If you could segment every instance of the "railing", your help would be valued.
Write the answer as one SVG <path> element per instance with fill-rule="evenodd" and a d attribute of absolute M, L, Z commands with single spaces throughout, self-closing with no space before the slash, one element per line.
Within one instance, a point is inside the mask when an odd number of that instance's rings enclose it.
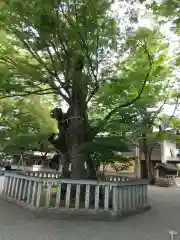
<path fill-rule="evenodd" d="M 74 210 L 70 212 L 75 213 L 82 212 L 86 214 L 93 213 L 97 214 L 101 212 L 106 213 L 110 216 L 119 216 L 143 209 L 148 207 L 147 196 L 147 182 L 144 180 L 138 180 L 127 182 L 115 182 L 87 180 L 56 179 L 43 178 L 21 175 L 22 174 L 6 173 L 5 175 L 4 192 L 4 196 L 17 201 L 19 203 L 23 203 L 29 206 L 40 209 L 50 209 L 59 210 L 64 212 Z"/>
<path fill-rule="evenodd" d="M 121 176 L 111 175 L 105 175 L 104 178 L 104 180 L 112 182 L 120 182 L 129 181 L 133 181 L 137 179 L 134 177 Z"/>
<path fill-rule="evenodd" d="M 52 178 L 57 179 L 61 177 L 61 173 L 60 172 L 56 172 L 42 171 L 21 171 L 17 173 L 23 175 L 28 176 L 42 178 Z"/>
<path fill-rule="evenodd" d="M 21 174 L 27 176 L 43 178 L 52 178 L 57 179 L 61 177 L 61 172 L 53 171 L 36 171 L 22 170 L 24 171 L 19 171 L 18 174 Z M 130 176 L 132 177 L 127 176 L 113 175 L 106 174 L 102 175 L 100 174 L 98 178 L 98 180 L 111 181 L 111 182 L 124 181 L 133 181 L 137 178 Z"/>

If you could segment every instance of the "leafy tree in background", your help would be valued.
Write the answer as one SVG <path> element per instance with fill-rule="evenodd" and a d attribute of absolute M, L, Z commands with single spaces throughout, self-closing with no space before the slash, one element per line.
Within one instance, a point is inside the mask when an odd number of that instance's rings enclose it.
<path fill-rule="evenodd" d="M 6 156 L 12 156 L 15 154 L 23 154 L 28 151 L 43 151 L 47 152 L 54 148 L 48 144 L 48 138 L 49 134 L 53 132 L 57 132 L 56 122 L 51 118 L 50 113 L 52 105 L 45 100 L 47 99 L 42 99 L 42 97 L 36 96 L 31 95 L 25 99 L 2 99 L 0 102 L 0 112 L 1 116 L 0 123 L 0 145 L 1 153 Z"/>
<path fill-rule="evenodd" d="M 175 138 L 161 130 L 153 133 L 154 126 L 159 127 L 160 123 L 158 119 L 164 108 L 164 105 L 173 100 L 174 108 L 177 108 L 179 104 L 179 98 L 177 94 L 178 85 L 176 76 L 173 72 L 174 67 L 169 53 L 168 52 L 168 46 L 167 42 L 161 33 L 156 29 L 152 31 L 152 30 L 146 28 L 142 28 L 137 31 L 135 36 L 128 39 L 128 42 L 131 47 L 131 55 L 122 62 L 119 69 L 120 74 L 120 78 L 110 82 L 103 87 L 98 97 L 96 98 L 95 103 L 102 106 L 102 112 L 96 110 L 96 106 L 94 103 L 94 108 L 92 109 L 93 115 L 98 116 L 101 120 L 101 116 L 105 115 L 109 108 L 114 108 L 114 105 L 130 92 L 132 93 L 133 86 L 131 84 L 132 79 L 141 79 L 145 70 L 148 66 L 148 60 L 139 43 L 140 39 L 145 41 L 148 46 L 149 52 L 153 60 L 153 65 L 147 82 L 140 99 L 127 108 L 121 109 L 114 114 L 108 122 L 105 128 L 109 135 L 118 134 L 124 141 L 129 142 L 133 145 L 138 145 L 141 141 L 141 148 L 144 154 L 149 182 L 152 182 L 154 177 L 151 159 L 152 152 L 158 141 L 169 138 Z M 129 83 L 129 88 L 125 89 L 123 85 Z M 170 90 L 174 87 L 174 83 L 176 83 L 176 90 Z M 123 81 L 119 81 L 119 79 L 123 79 Z"/>
<path fill-rule="evenodd" d="M 171 32 L 168 37 L 172 37 L 170 36 L 172 33 L 175 34 L 176 38 L 172 40 L 173 42 L 172 44 L 175 48 L 175 54 L 173 55 L 175 66 L 177 66 L 176 70 L 178 71 L 180 63 L 180 50 L 179 52 L 180 46 L 180 8 L 179 1 L 177 0 L 168 0 L 164 1 L 150 1 L 147 5 L 153 12 L 157 22 L 161 25 L 163 26 L 163 25 L 167 24 L 168 27 L 170 27 Z"/>
<path fill-rule="evenodd" d="M 135 146 L 140 147 L 142 153 L 144 154 L 146 170 L 149 183 L 153 183 L 155 177 L 152 163 L 151 159 L 153 151 L 158 144 L 164 140 L 171 140 L 178 143 L 180 139 L 178 135 L 174 134 L 173 132 L 167 131 L 170 126 L 176 127 L 178 130 L 178 126 L 179 120 L 175 116 L 178 110 L 179 104 L 180 104 L 178 95 L 174 98 L 172 109 L 173 109 L 172 114 L 168 116 L 163 114 L 164 105 L 171 99 L 172 101 L 172 96 L 169 94 L 168 96 L 162 95 L 159 101 L 155 102 L 156 99 L 149 101 L 145 96 L 144 100 L 143 97 L 133 105 L 132 105 L 131 109 L 122 110 L 117 116 L 109 121 L 109 131 L 113 134 L 118 132 L 124 140 L 124 141 L 129 142 L 130 146 Z M 156 104 L 161 104 L 160 107 Z M 164 102 L 162 100 L 164 96 Z M 161 103 L 160 102 L 161 98 Z"/>

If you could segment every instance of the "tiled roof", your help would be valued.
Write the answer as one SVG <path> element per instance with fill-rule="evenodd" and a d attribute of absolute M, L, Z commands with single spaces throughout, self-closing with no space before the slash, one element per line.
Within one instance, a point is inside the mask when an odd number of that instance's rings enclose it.
<path fill-rule="evenodd" d="M 155 168 L 161 168 L 159 167 L 166 169 L 168 171 L 178 171 L 179 169 L 179 168 L 172 164 L 166 163 L 161 163 L 157 164 Z"/>

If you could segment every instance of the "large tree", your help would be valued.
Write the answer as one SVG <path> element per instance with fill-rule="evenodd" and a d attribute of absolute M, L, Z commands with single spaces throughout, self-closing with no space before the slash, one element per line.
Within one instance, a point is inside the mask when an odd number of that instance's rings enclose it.
<path fill-rule="evenodd" d="M 136 42 L 127 42 L 127 38 L 120 32 L 120 28 L 114 15 L 111 10 L 112 2 L 107 0 L 93 0 L 89 1 L 83 0 L 53 1 L 31 0 L 33 1 L 11 0 L 7 0 L 2 4 L 0 15 L 1 37 L 0 54 L 1 52 L 0 65 L 2 77 L 1 92 L 1 97 L 24 96 L 28 95 L 32 93 L 41 95 L 54 93 L 59 100 L 63 100 L 69 107 L 66 113 L 59 107 L 53 110 L 52 115 L 58 122 L 59 133 L 57 138 L 54 133 L 50 135 L 49 140 L 58 150 L 63 158 L 65 163 L 72 162 L 72 178 L 82 178 L 95 175 L 95 171 L 91 157 L 88 153 L 80 150 L 85 143 L 93 140 L 104 127 L 112 116 L 117 110 L 131 105 L 139 99 L 149 79 L 150 74 L 153 67 L 154 55 L 151 55 L 148 44 L 146 40 L 146 34 L 141 36 Z M 103 87 L 114 79 L 118 80 L 121 87 L 120 92 L 121 96 L 109 110 L 102 120 L 98 124 L 93 127 L 90 124 L 88 113 L 88 105 L 92 103 L 96 93 Z M 138 62 L 140 68 L 144 69 L 139 77 L 135 78 L 129 77 L 128 81 L 124 81 L 117 73 L 119 65 L 122 60 L 130 51 L 133 52 L 133 48 L 138 49 L 144 54 L 143 58 L 145 61 Z M 85 160 L 88 165 L 88 172 L 85 171 L 84 166 Z M 134 59 L 130 63 L 132 68 Z M 138 70 L 131 68 L 132 72 Z"/>

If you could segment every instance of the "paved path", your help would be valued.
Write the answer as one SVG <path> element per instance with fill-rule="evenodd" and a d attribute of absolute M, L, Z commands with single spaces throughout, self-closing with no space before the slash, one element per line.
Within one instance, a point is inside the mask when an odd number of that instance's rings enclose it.
<path fill-rule="evenodd" d="M 167 189 L 152 187 L 149 190 L 149 198 L 153 208 L 149 211 L 142 214 L 127 218 L 118 222 L 105 222 L 69 221 L 55 220 L 44 218 L 37 218 L 33 213 L 0 199 L 0 240 L 78 240 L 144 240 L 164 240 L 169 239 L 168 230 L 173 229 L 180 232 L 180 189 Z M 180 236 L 176 238 L 180 240 Z"/>

